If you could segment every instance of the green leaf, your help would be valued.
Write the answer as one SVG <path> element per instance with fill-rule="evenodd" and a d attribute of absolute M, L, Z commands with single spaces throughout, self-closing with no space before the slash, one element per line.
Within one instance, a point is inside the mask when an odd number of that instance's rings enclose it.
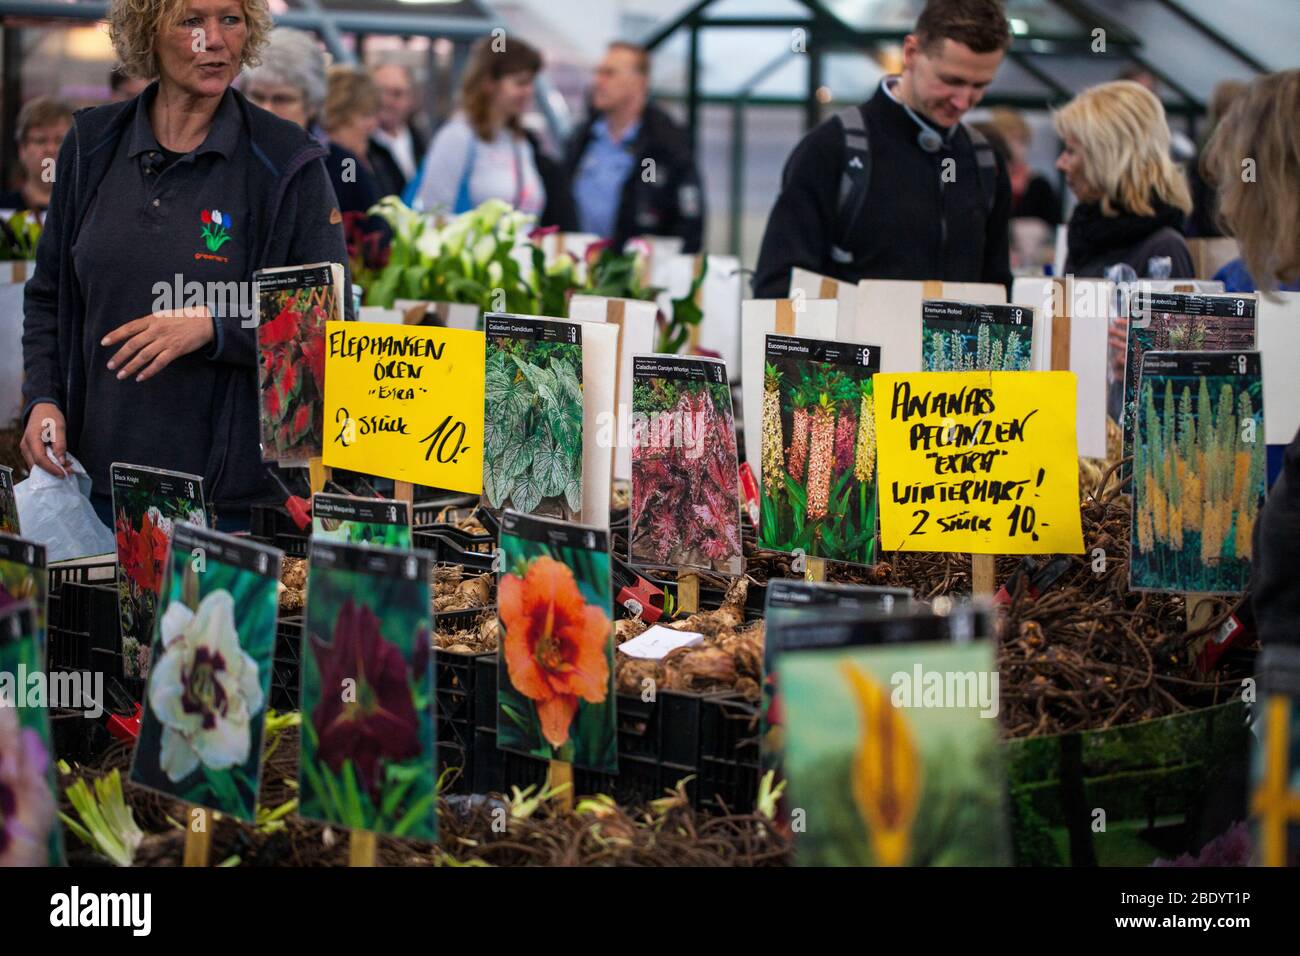
<path fill-rule="evenodd" d="M 552 440 L 549 434 L 544 433 L 533 455 L 532 469 L 537 478 L 541 494 L 548 497 L 564 494 L 571 475 L 570 462 L 562 446 Z"/>
<path fill-rule="evenodd" d="M 566 502 L 572 511 L 577 512 L 581 510 L 582 506 L 582 484 L 580 472 L 577 477 L 571 478 L 566 486 L 564 491 Z"/>
<path fill-rule="evenodd" d="M 366 825 L 362 810 L 360 789 L 352 762 L 349 758 L 343 763 L 342 771 L 345 817 L 344 822 L 348 827 L 365 829 Z"/>
<path fill-rule="evenodd" d="M 513 480 L 517 478 L 532 465 L 535 457 L 534 445 L 519 439 L 518 435 L 513 435 L 511 440 L 506 441 L 498 459 L 500 474 L 503 479 Z"/>
<path fill-rule="evenodd" d="M 513 708 L 501 701 L 500 706 L 501 711 L 514 723 L 523 731 L 526 733 L 531 729 L 531 724 L 526 718 Z"/>
<path fill-rule="evenodd" d="M 534 454 L 534 465 L 515 479 L 509 496 L 515 509 L 525 513 L 531 513 L 535 511 L 544 496 L 537 471 L 537 460 L 540 450 Z"/>
<path fill-rule="evenodd" d="M 784 474 L 783 476 L 786 487 L 791 499 L 792 509 L 796 514 L 803 514 L 806 510 L 806 494 L 803 488 L 791 478 L 790 474 Z"/>
<path fill-rule="evenodd" d="M 430 793 L 415 803 L 411 808 L 393 828 L 392 835 L 401 837 L 405 835 L 418 825 L 431 823 L 431 811 L 437 799 L 437 793 Z"/>

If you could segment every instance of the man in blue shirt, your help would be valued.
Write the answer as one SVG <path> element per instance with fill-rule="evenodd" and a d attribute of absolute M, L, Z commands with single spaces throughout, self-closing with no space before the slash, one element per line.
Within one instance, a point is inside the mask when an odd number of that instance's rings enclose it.
<path fill-rule="evenodd" d="M 629 43 L 612 43 L 596 71 L 591 92 L 591 119 L 575 132 L 568 150 L 567 167 L 582 230 L 612 240 L 619 249 L 634 235 L 680 236 L 685 253 L 698 252 L 703 237 L 704 211 L 702 188 L 685 131 L 661 110 L 649 102 L 649 58 L 645 49 Z"/>

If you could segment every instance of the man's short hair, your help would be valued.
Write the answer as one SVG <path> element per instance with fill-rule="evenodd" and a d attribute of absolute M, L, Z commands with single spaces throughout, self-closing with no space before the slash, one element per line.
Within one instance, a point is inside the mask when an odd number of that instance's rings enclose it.
<path fill-rule="evenodd" d="M 950 39 L 963 44 L 976 53 L 987 53 L 1008 49 L 1013 38 L 1001 2 L 997 0 L 928 0 L 918 19 L 913 32 L 923 49 L 929 50 L 944 39 Z"/>
<path fill-rule="evenodd" d="M 622 50 L 630 52 L 635 57 L 635 67 L 642 76 L 648 77 L 650 73 L 650 56 L 648 51 L 644 46 L 628 41 L 614 41 L 609 44 L 608 50 Z"/>
<path fill-rule="evenodd" d="M 73 119 L 73 107 L 62 99 L 50 96 L 39 96 L 24 104 L 19 112 L 16 123 L 17 143 L 22 144 L 31 130 L 66 123 L 70 125 Z"/>

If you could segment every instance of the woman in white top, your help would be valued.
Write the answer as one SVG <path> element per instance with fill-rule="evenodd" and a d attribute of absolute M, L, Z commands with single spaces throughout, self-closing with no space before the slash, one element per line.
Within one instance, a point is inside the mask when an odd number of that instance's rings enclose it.
<path fill-rule="evenodd" d="M 571 203 L 561 177 L 550 174 L 558 167 L 539 150 L 535 141 L 523 128 L 521 119 L 533 101 L 535 77 L 542 67 L 542 58 L 536 50 L 521 40 L 510 38 L 503 49 L 494 49 L 492 37 L 483 37 L 473 47 L 461 83 L 458 111 L 439 129 L 430 146 L 416 202 L 417 208 L 460 214 L 490 199 L 503 199 L 519 211 L 537 216 L 540 224 L 572 228 Z"/>

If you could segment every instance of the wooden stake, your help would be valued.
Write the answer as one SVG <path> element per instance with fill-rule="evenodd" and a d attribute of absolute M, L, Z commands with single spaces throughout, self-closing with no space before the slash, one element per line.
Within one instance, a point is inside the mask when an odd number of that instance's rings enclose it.
<path fill-rule="evenodd" d="M 972 554 L 972 596 L 994 596 L 996 589 L 995 556 L 986 554 Z"/>
<path fill-rule="evenodd" d="M 826 559 L 822 558 L 813 557 L 806 558 L 805 573 L 805 580 L 811 582 L 824 582 L 826 579 Z"/>
<path fill-rule="evenodd" d="M 679 610 L 688 614 L 693 614 L 699 610 L 699 579 L 698 574 L 691 572 L 679 572 L 677 583 L 677 605 Z"/>
<path fill-rule="evenodd" d="M 1287 850 L 1287 830 L 1290 822 L 1300 821 L 1300 795 L 1291 794 L 1288 789 L 1288 761 L 1290 745 L 1291 700 L 1287 695 L 1270 695 L 1264 713 L 1265 753 L 1264 778 L 1253 796 L 1251 810 L 1260 821 L 1261 861 L 1264 866 L 1281 867 L 1286 866 Z"/>
<path fill-rule="evenodd" d="M 556 794 L 554 799 L 563 811 L 572 811 L 574 804 L 573 765 L 568 761 L 551 760 L 548 767 L 547 784 L 548 791 L 567 784 L 563 792 Z"/>
<path fill-rule="evenodd" d="M 330 469 L 323 465 L 323 460 L 319 456 L 309 459 L 308 466 L 310 487 L 313 494 L 323 491 L 326 482 L 330 476 Z"/>
<path fill-rule="evenodd" d="M 350 835 L 349 854 L 349 867 L 375 867 L 377 859 L 377 838 L 374 832 L 362 830 L 352 830 Z"/>
<path fill-rule="evenodd" d="M 404 501 L 413 505 L 413 483 L 404 481 L 395 481 L 394 486 L 394 499 L 400 501 Z"/>
<path fill-rule="evenodd" d="M 208 867 L 210 858 L 211 838 L 211 827 L 215 822 L 212 818 L 212 812 L 204 808 L 192 807 L 190 811 L 190 823 L 187 829 L 183 853 L 183 867 Z M 204 826 L 202 830 L 196 831 L 193 826 L 194 820 L 194 810 L 199 810 L 204 816 Z"/>

